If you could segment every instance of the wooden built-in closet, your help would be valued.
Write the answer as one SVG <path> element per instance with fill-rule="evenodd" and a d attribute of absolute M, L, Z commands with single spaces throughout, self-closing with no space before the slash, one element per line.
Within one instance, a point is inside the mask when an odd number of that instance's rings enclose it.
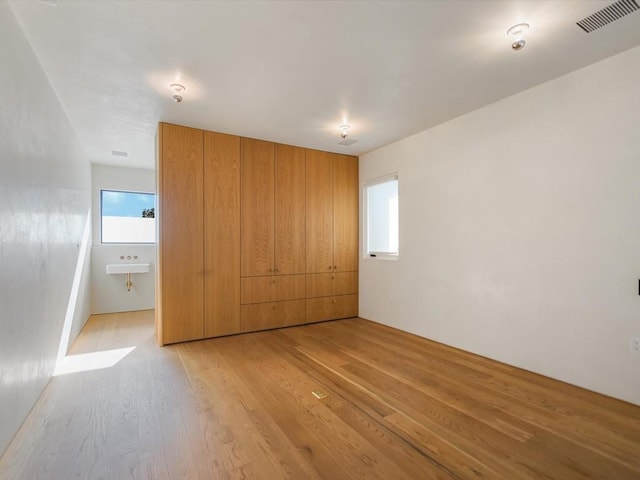
<path fill-rule="evenodd" d="M 158 132 L 157 184 L 158 221 L 156 316 L 158 342 L 165 344 L 354 316 L 358 313 L 358 158 L 168 124 L 160 122 Z"/>

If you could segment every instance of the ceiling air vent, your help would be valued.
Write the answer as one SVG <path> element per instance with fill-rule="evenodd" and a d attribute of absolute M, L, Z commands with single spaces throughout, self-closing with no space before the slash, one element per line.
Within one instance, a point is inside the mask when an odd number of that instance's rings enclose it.
<path fill-rule="evenodd" d="M 344 139 L 337 143 L 340 145 L 345 146 L 349 146 L 357 142 L 357 140 L 351 139 Z"/>
<path fill-rule="evenodd" d="M 640 8 L 636 0 L 620 0 L 575 23 L 587 33 L 589 33 L 619 19 L 639 9 Z"/>

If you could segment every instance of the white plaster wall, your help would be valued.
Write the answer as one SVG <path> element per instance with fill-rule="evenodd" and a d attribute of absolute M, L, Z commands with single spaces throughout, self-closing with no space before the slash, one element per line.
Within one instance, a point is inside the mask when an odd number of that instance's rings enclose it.
<path fill-rule="evenodd" d="M 155 304 L 155 245 L 141 244 L 101 244 L 100 219 L 100 189 L 107 189 L 155 193 L 155 171 L 141 169 L 100 165 L 95 164 L 92 168 L 93 243 L 91 251 L 92 292 L 91 299 L 93 314 L 153 309 Z M 125 285 L 126 275 L 106 275 L 106 265 L 110 263 L 121 263 L 123 262 L 152 264 L 150 273 L 132 275 L 133 288 L 128 292 Z M 119 259 L 124 256 L 124 260 Z"/>
<path fill-rule="evenodd" d="M 54 370 L 64 322 L 68 319 L 65 335 L 76 335 L 86 320 L 90 309 L 88 289 L 89 266 L 85 256 L 80 255 L 86 225 L 86 240 L 90 242 L 90 226 L 86 222 L 90 207 L 90 165 L 60 104 L 26 39 L 6 2 L 0 2 L 0 100 L 0 453 L 4 450 L 39 396 Z M 76 268 L 79 274 L 74 283 Z M 75 283 L 77 291 L 72 292 Z"/>
<path fill-rule="evenodd" d="M 360 158 L 360 182 L 395 171 L 399 173 L 400 257 L 396 262 L 362 258 L 360 273 L 360 313 L 363 317 L 640 405 L 640 356 L 630 353 L 629 337 L 640 336 L 640 297 L 637 292 L 640 267 L 640 46 L 618 55 L 370 153 Z"/>

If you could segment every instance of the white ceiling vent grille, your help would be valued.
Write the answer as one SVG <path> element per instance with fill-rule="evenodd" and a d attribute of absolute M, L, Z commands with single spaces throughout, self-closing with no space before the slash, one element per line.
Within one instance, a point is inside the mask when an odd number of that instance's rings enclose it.
<path fill-rule="evenodd" d="M 344 139 L 337 143 L 340 145 L 345 146 L 349 146 L 353 144 L 357 143 L 358 140 L 350 139 Z"/>
<path fill-rule="evenodd" d="M 575 23 L 587 33 L 589 33 L 619 19 L 639 9 L 640 8 L 636 0 L 620 0 Z"/>

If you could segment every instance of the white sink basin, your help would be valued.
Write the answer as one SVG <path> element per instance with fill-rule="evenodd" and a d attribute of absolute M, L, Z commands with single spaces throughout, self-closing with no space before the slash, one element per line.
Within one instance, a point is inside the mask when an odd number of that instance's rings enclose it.
<path fill-rule="evenodd" d="M 118 264 L 106 264 L 106 274 L 121 274 L 144 273 L 148 273 L 150 270 L 150 263 L 122 263 Z"/>

